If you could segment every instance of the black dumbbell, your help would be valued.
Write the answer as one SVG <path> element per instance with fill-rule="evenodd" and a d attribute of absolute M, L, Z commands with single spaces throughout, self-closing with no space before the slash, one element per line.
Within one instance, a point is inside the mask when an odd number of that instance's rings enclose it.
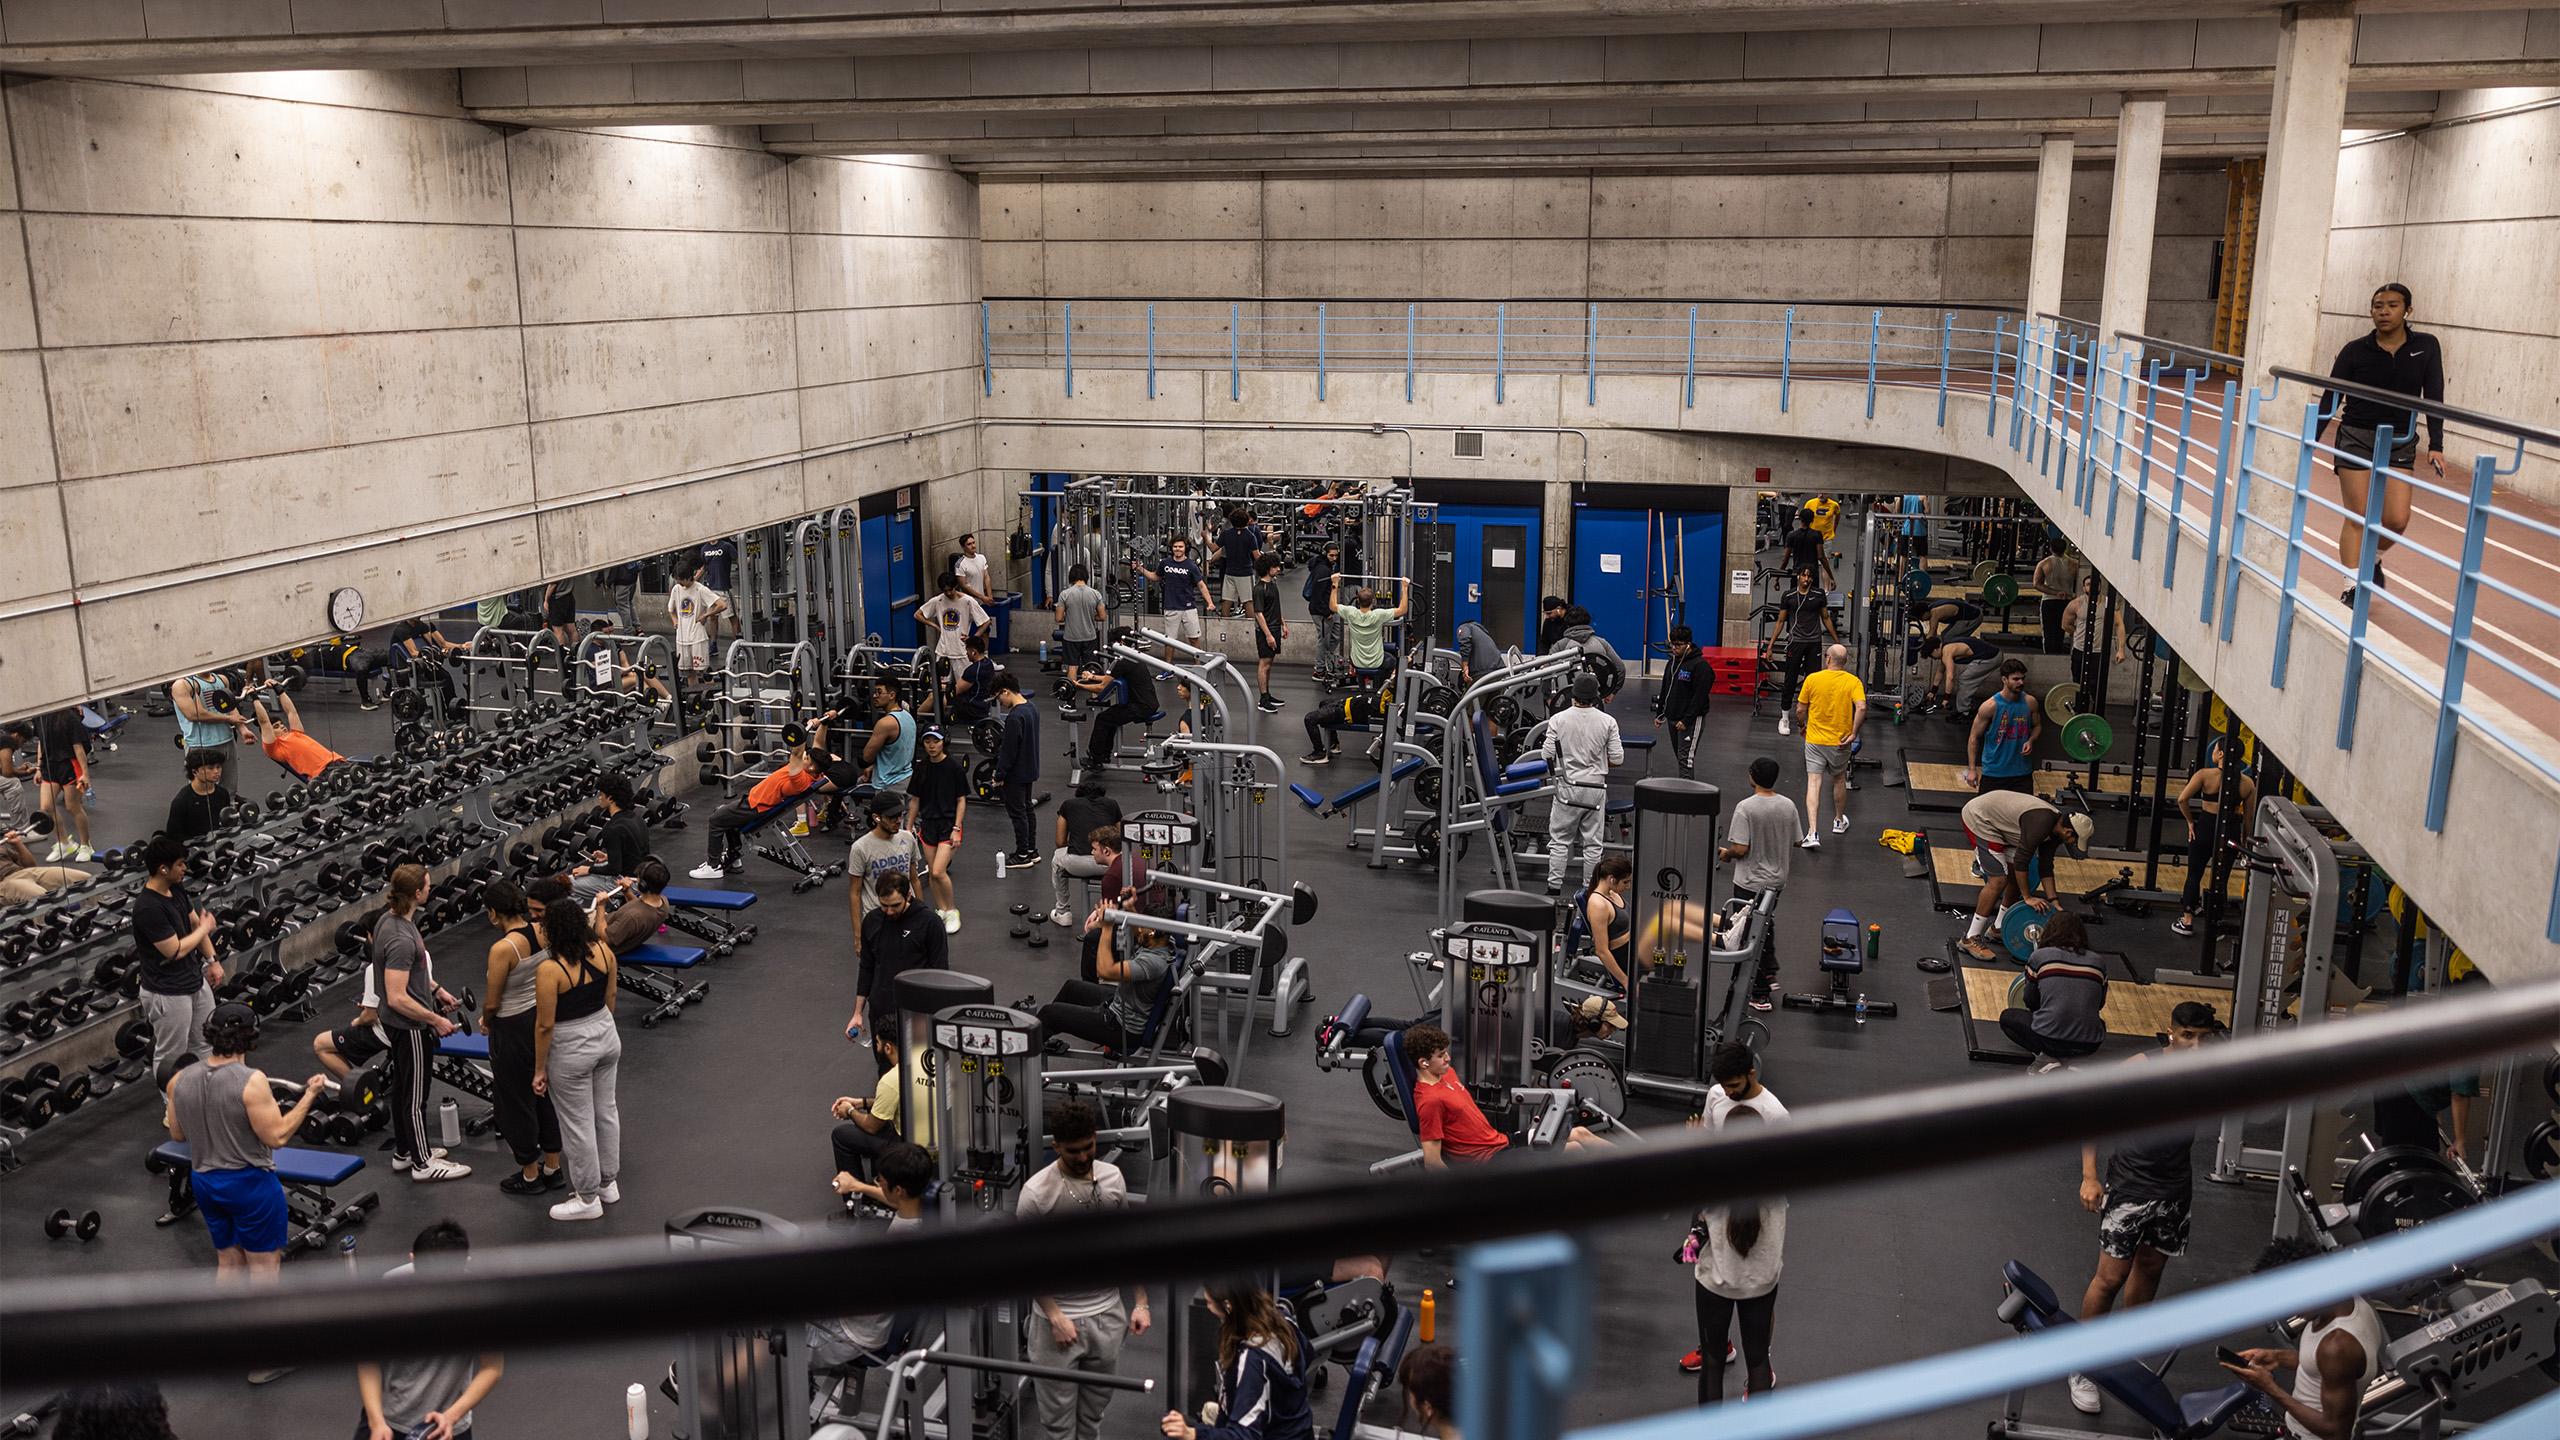
<path fill-rule="evenodd" d="M 45 1218 L 44 1225 L 45 1234 L 52 1239 L 59 1239 L 68 1234 L 74 1234 L 83 1242 L 92 1241 L 101 1230 L 101 1217 L 96 1210 L 85 1211 L 75 1219 L 69 1210 L 58 1208 Z"/>

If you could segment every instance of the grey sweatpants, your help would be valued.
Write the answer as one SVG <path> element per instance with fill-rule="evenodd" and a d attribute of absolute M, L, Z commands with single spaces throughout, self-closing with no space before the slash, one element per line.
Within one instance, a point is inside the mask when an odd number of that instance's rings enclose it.
<path fill-rule="evenodd" d="M 1551 804 L 1548 825 L 1548 889 L 1560 890 L 1565 869 L 1579 851 L 1582 886 L 1588 887 L 1593 870 L 1602 853 L 1607 793 L 1605 786 L 1560 785 Z"/>
<path fill-rule="evenodd" d="M 165 1084 L 179 1056 L 192 1051 L 201 1057 L 205 1052 L 203 1029 L 217 1003 L 212 988 L 208 984 L 187 995 L 165 995 L 143 989 L 138 996 L 143 1016 L 152 1026 L 153 1068 L 155 1085 Z"/>
<path fill-rule="evenodd" d="M 1047 1317 L 1035 1305 L 1028 1317 L 1026 1358 L 1032 1364 L 1114 1374 L 1130 1325 L 1124 1302 L 1117 1298 L 1107 1312 L 1075 1320 L 1076 1341 L 1067 1347 L 1057 1345 Z M 1113 1391 L 1104 1388 L 1050 1380 L 1034 1380 L 1039 1433 L 1046 1440 L 1097 1440 Z"/>
<path fill-rule="evenodd" d="M 612 1011 L 606 1010 L 555 1026 L 547 1067 L 547 1090 L 556 1112 L 571 1190 L 580 1198 L 592 1198 L 619 1177 L 620 1153 L 617 1084 L 622 1045 Z"/>
<path fill-rule="evenodd" d="M 1052 869 L 1056 908 L 1075 912 L 1081 897 L 1074 886 L 1077 880 L 1099 878 L 1104 872 L 1104 864 L 1090 854 L 1071 854 L 1061 846 L 1052 851 Z"/>

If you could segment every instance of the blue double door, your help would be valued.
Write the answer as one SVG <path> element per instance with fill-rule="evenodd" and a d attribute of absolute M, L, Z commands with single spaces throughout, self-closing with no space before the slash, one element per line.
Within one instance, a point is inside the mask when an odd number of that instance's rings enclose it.
<path fill-rule="evenodd" d="M 1631 664 L 1665 657 L 1670 627 L 1686 624 L 1701 647 L 1719 644 L 1725 555 L 1723 490 L 1717 489 L 1680 493 L 1674 505 L 1637 506 L 1602 503 L 1614 498 L 1604 489 L 1594 489 L 1574 507 L 1572 600 L 1591 612 L 1595 630 Z"/>
<path fill-rule="evenodd" d="M 1443 645 L 1461 623 L 1480 620 L 1502 645 L 1533 649 L 1536 636 L 1541 534 L 1541 512 L 1536 504 L 1439 503 L 1435 522 L 1418 527 L 1425 552 L 1421 574 L 1431 615 L 1446 618 L 1437 628 Z"/>
<path fill-rule="evenodd" d="M 914 610 L 922 601 L 922 558 L 911 491 L 902 490 L 868 497 L 861 503 L 860 554 L 864 627 L 892 647 L 910 647 L 918 643 Z"/>

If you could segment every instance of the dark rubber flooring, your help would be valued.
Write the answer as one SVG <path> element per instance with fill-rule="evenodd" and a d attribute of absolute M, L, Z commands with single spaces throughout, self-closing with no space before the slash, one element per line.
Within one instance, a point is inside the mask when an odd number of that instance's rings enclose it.
<path fill-rule="evenodd" d="M 481 1248 L 654 1234 L 677 1210 L 714 1202 L 759 1207 L 814 1226 L 830 1226 L 827 1102 L 868 1086 L 872 1063 L 841 1036 L 853 985 L 840 886 L 795 898 L 772 866 L 755 860 L 760 941 L 709 968 L 710 999 L 671 1024 L 625 1032 L 623 1201 L 599 1225 L 563 1226 L 494 1187 L 508 1165 L 495 1137 L 465 1141 L 458 1156 L 479 1168 L 464 1181 L 420 1187 L 377 1166 L 381 1211 L 360 1230 L 359 1267 L 376 1273 L 401 1261 L 407 1236 L 442 1216 L 461 1220 Z M 2076 1296 L 2095 1253 L 2093 1220 L 2076 1204 L 2077 1157 L 2063 1152 L 1802 1197 L 1793 1207 L 1774 1355 L 1781 1384 L 1799 1383 L 2002 1337 L 1994 1312 L 2003 1260 L 2021 1257 Z M 1902 1011 L 1859 1027 L 1847 1018 L 1775 1011 L 1764 1078 L 1793 1107 L 1964 1080 L 2033 1084 L 2020 1070 L 1967 1063 L 1955 1015 L 1929 1011 L 1915 956 L 1936 952 L 1955 922 L 1930 914 L 1925 882 L 1904 879 L 1875 832 L 1913 823 L 1898 794 L 1865 771 L 1852 833 L 1798 857 L 1781 915 L 1785 984 L 1813 989 L 1815 922 L 1835 905 L 1884 926 L 1883 958 L 1863 987 Z M 1344 1179 L 1411 1141 L 1365 1099 L 1356 1074 L 1321 1074 L 1311 1061 L 1315 1025 L 1357 989 L 1402 1012 L 1412 996 L 1403 953 L 1425 944 L 1432 902 L 1428 875 L 1370 871 L 1343 848 L 1343 823 L 1299 816 L 1291 831 L 1294 873 L 1321 893 L 1322 914 L 1295 933 L 1295 951 L 1312 956 L 1316 1000 L 1287 1041 L 1255 1034 L 1245 1079 L 1289 1103 L 1288 1182 Z M 206 1266 L 211 1253 L 200 1223 L 154 1229 L 163 1192 L 141 1162 L 160 1135 L 158 1107 L 137 1089 L 99 1102 L 38 1136 L 25 1168 L 0 1180 L 0 1269 L 15 1280 Z M 1695 1382 L 1674 1364 L 1696 1342 L 1689 1273 L 1671 1260 L 1687 1218 L 1681 1196 L 1664 1194 L 1656 1218 L 1589 1234 L 1595 1304 L 1589 1369 L 1573 1411 L 1578 1423 L 1629 1417 L 1691 1404 Z M 647 1382 L 660 1436 L 670 1416 L 653 1389 L 669 1353 L 657 1344 L 520 1353 L 478 1418 L 481 1436 L 621 1436 L 624 1387 Z M 980 815 L 959 869 L 966 928 L 955 938 L 954 965 L 990 976 L 1000 998 L 1049 993 L 1075 964 L 1068 944 L 1036 952 L 1006 937 L 1010 901 L 1048 907 L 1045 867 L 997 881 L 988 871 L 1002 816 Z M 198 1378 L 169 1386 L 179 1436 L 337 1436 L 358 1413 L 351 1372 L 325 1365 L 265 1386 Z M 2272 1192 L 2199 1186 L 2193 1251 L 2168 1271 L 2172 1292 L 2238 1275 L 2270 1230 Z M 1729 700 L 1709 719 L 1702 774 L 1738 799 L 1754 755 L 1778 756 L 1787 793 L 1801 795 L 1800 745 Z M 177 772 L 158 721 L 136 720 L 145 733 L 102 772 L 101 835 L 164 804 Z M 1994 1412 L 1990 1404 L 1877 1429 L 1877 1435 L 1971 1437 Z M 38 1219 L 57 1205 L 101 1210 L 105 1233 L 92 1244 L 44 1239 Z M 2109 920 L 2101 944 L 2166 954 L 2168 917 Z M 439 967 L 447 977 L 474 974 L 486 940 L 473 925 L 436 938 Z M 256 1059 L 279 1074 L 309 1072 L 306 1024 L 271 1036 Z M 1122 1396 L 1107 1422 L 1111 1436 L 1153 1436 L 1153 1408 Z M 357 750 L 388 717 L 328 710 L 341 749 Z M 657 837 L 679 870 L 699 860 L 703 829 Z M 46 1393 L 42 1376 L 9 1373 L 3 1415 Z M 2030 1400 L 2029 1414 L 2058 1422 L 2071 1415 L 2057 1387 Z M 1395 1270 L 1408 1295 L 1438 1278 L 1409 1256 Z M 1346 787 L 1361 771 L 1343 763 L 1308 778 L 1326 791 Z M 2209 1355 L 2183 1359 L 2172 1381 L 2212 1381 Z M 1135 1341 L 1128 1366 L 1161 1370 L 1161 1344 Z M 344 985 L 327 995 L 322 1018 L 341 1024 L 353 993 Z M 1676 1127 L 1679 1112 L 1638 1104 L 1630 1121 Z M 1617 706 L 1630 733 L 1654 728 L 1632 696 Z M 1154 797 L 1128 776 L 1114 790 L 1131 809 Z M 580 1317 L 562 1313 L 557 1333 L 574 1343 Z M 1296 709 L 1275 718 L 1294 735 Z"/>

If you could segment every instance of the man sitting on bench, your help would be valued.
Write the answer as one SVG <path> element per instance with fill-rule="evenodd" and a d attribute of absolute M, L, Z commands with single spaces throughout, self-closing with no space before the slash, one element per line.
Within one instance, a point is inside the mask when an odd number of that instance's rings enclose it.
<path fill-rule="evenodd" d="M 1095 715 L 1087 749 L 1086 768 L 1105 768 L 1113 758 L 1120 728 L 1131 723 L 1143 724 L 1158 714 L 1160 706 L 1152 664 L 1125 656 L 1115 661 L 1108 673 L 1084 672 L 1073 681 L 1079 689 L 1098 696 L 1115 680 L 1122 686 L 1122 698 Z M 1114 633 L 1113 644 L 1127 645 L 1134 632 L 1123 629 Z"/>
<path fill-rule="evenodd" d="M 709 851 L 705 863 L 690 872 L 692 879 L 715 880 L 744 874 L 745 864 L 744 832 L 784 809 L 818 783 L 820 764 L 818 754 L 825 736 L 827 717 L 814 721 L 801 743 L 793 747 L 784 766 L 761 778 L 743 799 L 725 804 L 709 818 Z"/>
<path fill-rule="evenodd" d="M 1124 887 L 1116 899 L 1097 906 L 1087 921 L 1095 940 L 1094 973 L 1100 984 L 1079 979 L 1064 980 L 1054 1000 L 1037 1011 L 1044 1036 L 1069 1035 L 1088 1041 L 1114 1054 L 1125 1054 L 1140 1048 L 1161 987 L 1167 982 L 1176 962 L 1161 931 L 1133 926 L 1127 955 L 1121 955 L 1115 925 L 1105 914 L 1110 909 L 1134 910 L 1139 892 Z"/>
<path fill-rule="evenodd" d="M 1365 687 L 1336 700 L 1313 706 L 1301 719 L 1311 745 L 1308 753 L 1300 757 L 1302 764 L 1325 765 L 1340 751 L 1340 730 L 1349 725 L 1372 725 L 1384 722 L 1393 698 L 1392 672 L 1381 672 L 1386 676 L 1373 689 Z"/>
<path fill-rule="evenodd" d="M 303 726 L 290 694 L 277 693 L 284 719 L 280 726 L 270 715 L 263 695 L 252 702 L 256 721 L 249 737 L 272 759 L 303 781 L 315 778 L 334 765 L 346 762 L 344 757 L 312 737 Z"/>
<path fill-rule="evenodd" d="M 259 1038 L 260 1019 L 250 1006 L 234 1002 L 219 1005 L 203 1025 L 209 1057 L 181 1067 L 168 1083 L 164 1122 L 171 1138 L 189 1144 L 192 1189 L 217 1253 L 218 1275 L 226 1281 L 272 1283 L 291 1237 L 286 1195 L 275 1173 L 273 1150 L 293 1138 L 323 1091 L 327 1076 L 312 1075 L 290 1110 L 280 1107 L 264 1073 L 244 1063 Z M 253 1383 L 284 1372 L 252 1374 Z"/>

